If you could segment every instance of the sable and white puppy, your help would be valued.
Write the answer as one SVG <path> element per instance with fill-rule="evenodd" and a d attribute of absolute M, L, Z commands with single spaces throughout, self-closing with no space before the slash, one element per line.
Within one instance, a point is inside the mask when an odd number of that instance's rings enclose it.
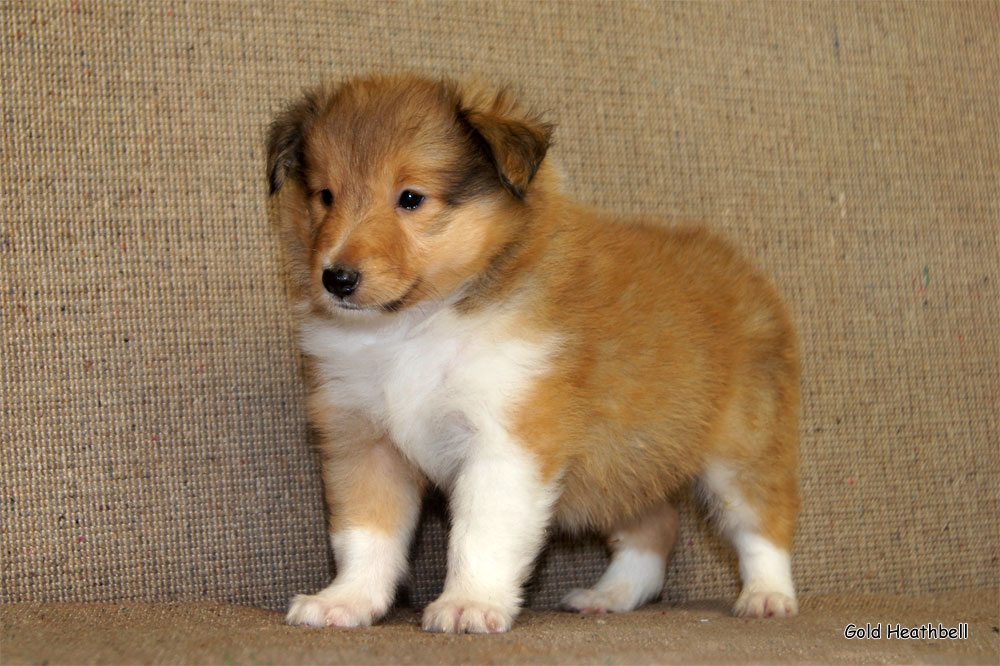
<path fill-rule="evenodd" d="M 551 129 L 503 93 L 411 76 L 375 77 L 311 90 L 275 119 L 268 138 L 267 171 L 292 269 L 301 344 L 310 366 L 309 415 L 320 434 L 336 579 L 318 594 L 293 598 L 288 623 L 343 627 L 368 625 L 386 613 L 403 573 L 424 490 L 431 481 L 449 494 L 452 521 L 445 591 L 423 612 L 424 629 L 441 632 L 504 632 L 518 613 L 522 587 L 550 525 L 574 532 L 598 530 L 610 540 L 611 565 L 593 588 L 571 591 L 563 606 L 584 612 L 629 611 L 659 595 L 678 523 L 669 496 L 694 481 L 738 553 L 743 587 L 733 612 L 746 616 L 791 616 L 798 611 L 789 564 L 796 509 L 799 370 L 794 330 L 773 287 L 729 246 L 702 230 L 615 219 L 564 195 L 546 155 Z"/>

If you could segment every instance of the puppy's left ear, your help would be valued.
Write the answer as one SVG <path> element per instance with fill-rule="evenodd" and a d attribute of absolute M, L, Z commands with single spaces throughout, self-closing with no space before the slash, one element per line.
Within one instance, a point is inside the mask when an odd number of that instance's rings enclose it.
<path fill-rule="evenodd" d="M 266 142 L 267 162 L 266 166 L 270 195 L 274 195 L 289 178 L 301 180 L 305 170 L 303 147 L 305 135 L 319 112 L 319 95 L 317 91 L 307 91 L 303 97 L 280 113 L 270 125 Z"/>
<path fill-rule="evenodd" d="M 544 159 L 550 144 L 552 126 L 518 108 L 505 90 L 493 96 L 465 100 L 459 110 L 459 118 L 467 123 L 482 140 L 488 149 L 488 156 L 495 167 L 503 186 L 517 197 L 523 200 L 527 188 Z"/>

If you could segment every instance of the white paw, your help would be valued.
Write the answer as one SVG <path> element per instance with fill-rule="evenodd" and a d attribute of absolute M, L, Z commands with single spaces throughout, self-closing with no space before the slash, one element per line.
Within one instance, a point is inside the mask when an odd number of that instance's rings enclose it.
<path fill-rule="evenodd" d="M 453 600 L 439 599 L 428 606 L 424 611 L 422 625 L 425 631 L 441 633 L 462 633 L 493 634 L 507 632 L 513 624 L 514 615 L 499 606 L 468 600 Z"/>
<path fill-rule="evenodd" d="M 754 618 L 775 617 L 783 618 L 792 617 L 798 614 L 798 605 L 795 597 L 781 592 L 764 590 L 744 589 L 733 608 L 733 614 L 740 617 L 750 617 Z"/>
<path fill-rule="evenodd" d="M 370 603 L 360 599 L 353 599 L 346 595 L 340 596 L 326 596 L 318 594 L 316 595 L 298 595 L 293 598 L 285 619 L 286 623 L 294 625 L 306 625 L 316 627 L 339 627 L 343 628 L 368 626 L 383 613 L 375 611 Z"/>
<path fill-rule="evenodd" d="M 617 613 L 633 610 L 636 606 L 632 603 L 634 597 L 627 584 L 620 584 L 607 589 L 589 588 L 576 588 L 570 591 L 560 602 L 560 607 L 565 610 L 589 614 L 606 613 L 610 612 Z"/>

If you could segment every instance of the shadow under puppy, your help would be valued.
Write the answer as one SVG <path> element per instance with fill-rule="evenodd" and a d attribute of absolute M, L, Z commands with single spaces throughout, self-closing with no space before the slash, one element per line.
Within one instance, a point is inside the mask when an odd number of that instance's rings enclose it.
<path fill-rule="evenodd" d="M 737 552 L 743 587 L 733 612 L 747 616 L 791 616 L 798 611 L 789 564 L 796 509 L 799 370 L 794 331 L 774 288 L 730 247 L 703 230 L 616 219 L 565 196 L 547 154 L 551 129 L 503 92 L 408 76 L 372 76 L 311 90 L 276 117 L 267 140 L 270 193 L 279 194 L 278 223 L 290 258 L 300 339 L 309 364 L 309 414 L 320 435 L 336 579 L 318 594 L 295 596 L 287 616 L 289 623 L 346 627 L 370 624 L 387 612 L 404 569 L 424 490 L 430 481 L 448 493 L 452 518 L 445 590 L 423 613 L 423 628 L 440 632 L 504 632 L 519 612 L 521 589 L 549 526 L 608 535 L 611 565 L 593 588 L 570 591 L 562 605 L 583 612 L 629 611 L 659 595 L 678 523 L 668 496 L 694 481 Z"/>

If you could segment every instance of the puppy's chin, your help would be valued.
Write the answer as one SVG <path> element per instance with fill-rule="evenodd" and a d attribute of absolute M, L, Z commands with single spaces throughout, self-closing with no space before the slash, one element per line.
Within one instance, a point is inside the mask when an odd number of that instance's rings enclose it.
<path fill-rule="evenodd" d="M 334 317 L 350 319 L 371 319 L 379 317 L 390 317 L 418 303 L 420 287 L 420 279 L 409 286 L 397 297 L 390 297 L 378 300 L 364 298 L 364 294 L 354 294 L 345 299 L 339 299 L 324 291 L 316 295 L 326 311 Z"/>
<path fill-rule="evenodd" d="M 386 310 L 378 306 L 372 306 L 358 305 L 341 301 L 334 302 L 333 299 L 328 299 L 327 309 L 336 317 L 342 317 L 350 319 L 369 319 L 381 316 L 391 316 L 394 312 Z"/>
<path fill-rule="evenodd" d="M 387 307 L 377 303 L 357 303 L 341 300 L 328 295 L 319 296 L 322 310 L 335 319 L 354 320 L 373 320 L 379 318 L 389 318 L 396 314 L 401 308 Z"/>

